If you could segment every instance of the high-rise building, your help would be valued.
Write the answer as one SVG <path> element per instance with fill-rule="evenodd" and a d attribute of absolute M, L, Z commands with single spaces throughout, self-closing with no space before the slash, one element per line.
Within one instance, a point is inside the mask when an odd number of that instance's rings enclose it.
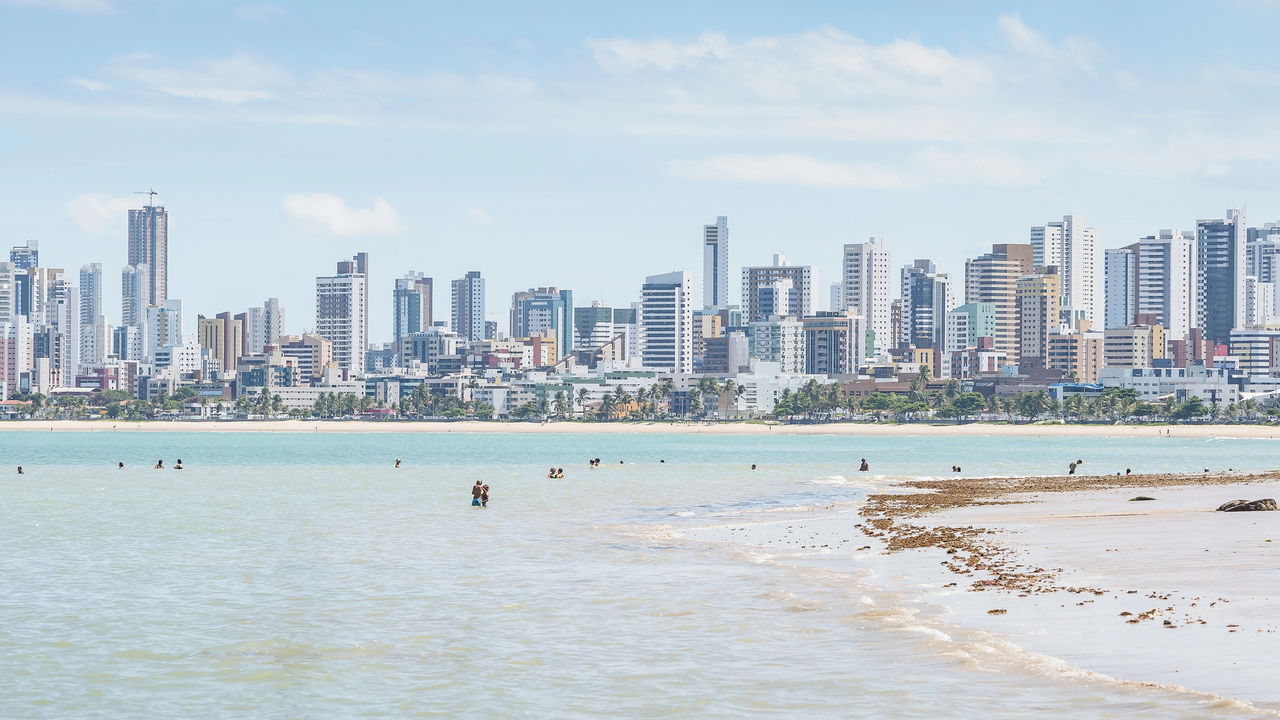
<path fill-rule="evenodd" d="M 574 347 L 585 350 L 592 350 L 608 344 L 616 335 L 614 320 L 614 309 L 604 305 L 602 301 L 592 301 L 589 307 L 575 307 L 573 316 L 574 328 Z"/>
<path fill-rule="evenodd" d="M 102 295 L 102 265 L 98 263 L 92 263 L 81 266 L 79 273 L 80 285 L 79 284 L 80 296 L 79 318 L 81 324 L 92 324 L 103 314 Z"/>
<path fill-rule="evenodd" d="M 368 347 L 368 253 L 359 253 L 349 261 L 339 261 L 335 275 L 316 277 L 316 333 L 332 342 L 332 359 L 339 368 L 355 374 L 363 370 L 364 354 Z"/>
<path fill-rule="evenodd" d="M 128 213 L 128 264 L 135 267 L 146 264 L 149 274 L 147 305 L 162 306 L 168 297 L 167 230 L 167 212 L 164 207 L 149 204 L 140 209 L 130 209 Z"/>
<path fill-rule="evenodd" d="M 748 327 L 749 355 L 753 358 L 763 361 L 777 363 L 781 372 L 789 374 L 802 374 L 805 370 L 805 325 L 800 320 L 782 316 L 776 316 L 767 320 L 751 322 Z"/>
<path fill-rule="evenodd" d="M 407 354 L 405 344 L 412 333 L 420 332 L 433 325 L 433 279 L 418 272 L 409 272 L 404 277 L 396 279 L 393 294 L 393 352 L 400 355 Z"/>
<path fill-rule="evenodd" d="M 1254 276 L 1248 274 L 1245 279 L 1245 323 L 1247 327 L 1254 328 L 1272 324 L 1276 317 L 1276 306 L 1275 302 L 1276 288 L 1275 283 L 1261 282 Z"/>
<path fill-rule="evenodd" d="M 1105 280 L 1104 322 L 1106 328 L 1122 327 L 1135 321 L 1137 310 L 1138 269 L 1138 246 L 1136 244 L 1124 247 L 1104 250 Z"/>
<path fill-rule="evenodd" d="M 1019 327 L 1019 363 L 1026 365 L 1034 364 L 1046 366 L 1048 335 L 1059 327 L 1061 314 L 1060 297 L 1062 282 L 1055 271 L 1039 274 L 1025 275 L 1016 280 Z M 1057 270 L 1053 265 L 1047 270 Z"/>
<path fill-rule="evenodd" d="M 820 311 L 803 319 L 805 373 L 832 376 L 857 374 L 859 365 L 865 354 L 862 344 L 865 340 L 866 334 L 861 317 L 849 311 Z"/>
<path fill-rule="evenodd" d="M 486 339 L 485 316 L 485 282 L 479 271 L 469 271 L 461 278 L 453 280 L 451 284 L 451 329 L 466 341 L 478 341 Z"/>
<path fill-rule="evenodd" d="M 680 270 L 648 277 L 642 287 L 639 317 L 640 329 L 640 355 L 642 364 L 646 367 L 669 372 L 687 374 L 692 372 L 693 339 L 692 326 L 692 286 L 688 273 Z"/>
<path fill-rule="evenodd" d="M 1164 327 L 1167 338 L 1175 340 L 1185 340 L 1196 323 L 1195 314 L 1198 275 L 1195 233 L 1165 229 L 1154 235 L 1141 238 L 1137 244 L 1137 272 L 1135 322 L 1139 316 L 1149 317 Z"/>
<path fill-rule="evenodd" d="M 728 252 L 729 248 L 728 221 L 726 216 L 718 216 L 716 223 L 704 226 L 704 288 L 704 307 L 716 307 L 728 305 L 728 290 L 729 275 L 728 268 Z"/>
<path fill-rule="evenodd" d="M 556 340 L 556 361 L 572 352 L 574 331 L 572 294 L 571 290 L 560 290 L 554 287 L 540 287 L 514 293 L 510 310 L 510 330 L 512 338 L 527 338 L 550 335 Z"/>
<path fill-rule="evenodd" d="M 25 271 L 19 271 L 12 262 L 0 262 L 0 322 L 4 322 L 15 315 L 22 314 L 19 312 L 20 304 L 19 298 L 20 288 L 16 278 L 19 274 L 26 275 Z"/>
<path fill-rule="evenodd" d="M 883 238 L 873 237 L 864 243 L 845 244 L 842 265 L 842 288 L 841 299 L 845 309 L 851 310 L 865 319 L 867 329 L 871 335 L 871 341 L 866 349 L 868 353 L 884 353 L 898 342 L 892 331 L 891 307 L 893 299 L 890 284 L 890 256 L 884 245 Z"/>
<path fill-rule="evenodd" d="M 1033 263 L 1035 267 L 1058 267 L 1062 285 L 1062 305 L 1065 318 L 1070 324 L 1080 317 L 1088 319 L 1092 327 L 1103 325 L 1102 269 L 1099 263 L 1096 230 L 1085 226 L 1079 215 L 1065 215 L 1062 221 L 1031 228 L 1030 237 L 1033 250 Z"/>
<path fill-rule="evenodd" d="M 901 273 L 901 320 L 903 331 L 900 340 L 905 347 L 928 348 L 940 348 L 944 345 L 946 312 L 955 305 L 954 288 L 947 274 L 937 272 L 935 264 L 928 259 L 917 259 L 912 264 L 903 267 Z"/>
<path fill-rule="evenodd" d="M 38 243 L 35 241 L 30 241 L 24 246 L 13 246 L 10 252 L 10 262 L 19 270 L 24 270 L 39 267 L 38 248 Z"/>
<path fill-rule="evenodd" d="M 13 393 L 19 389 L 22 374 L 31 370 L 33 366 L 34 327 L 23 315 L 13 315 L 0 319 L 0 381 L 6 382 L 8 392 Z M 3 263 L 8 266 L 13 263 Z"/>
<path fill-rule="evenodd" d="M 277 298 L 268 298 L 261 307 L 250 307 L 247 311 L 236 316 L 244 324 L 244 345 L 242 354 L 256 354 L 264 352 L 267 345 L 277 345 L 279 340 L 285 333 L 284 312 Z"/>
<path fill-rule="evenodd" d="M 784 315 L 798 319 L 814 313 L 814 291 L 818 284 L 816 269 L 810 266 L 791 265 L 782 254 L 775 254 L 771 266 L 743 267 L 742 272 L 742 308 L 745 313 L 745 322 L 752 322 L 765 320 L 774 315 Z"/>
<path fill-rule="evenodd" d="M 143 326 L 143 352 L 148 360 L 154 362 L 157 352 L 166 347 L 184 345 L 182 314 L 182 301 L 178 299 L 167 299 L 163 306 L 150 306 L 146 308 Z"/>
<path fill-rule="evenodd" d="M 233 314 L 229 312 L 222 312 L 211 318 L 198 316 L 198 341 L 201 348 L 218 361 L 219 368 L 224 372 L 234 372 L 247 344 L 245 339 L 246 331 L 244 318 L 245 314 Z"/>
<path fill-rule="evenodd" d="M 1153 359 L 1166 357 L 1164 327 L 1157 325 L 1133 324 L 1122 328 L 1112 328 L 1104 330 L 1104 367 L 1142 368 L 1151 367 Z"/>
<path fill-rule="evenodd" d="M 1197 221 L 1196 240 L 1196 268 L 1197 276 L 1196 299 L 1196 325 L 1204 328 L 1207 339 L 1215 344 L 1228 344 L 1230 337 L 1230 330 L 1245 325 L 1245 218 L 1242 210 L 1230 209 L 1224 219 L 1207 219 Z"/>
<path fill-rule="evenodd" d="M 1033 272 L 1033 247 L 1029 244 L 995 244 L 991 252 L 966 261 L 965 272 L 965 299 L 967 304 L 990 303 L 994 308 L 995 317 L 994 350 L 1004 355 L 1008 362 L 1016 362 L 1020 339 L 1017 297 L 1017 279 Z"/>
<path fill-rule="evenodd" d="M 1049 335 L 1047 343 L 1048 353 L 1046 364 L 1047 369 L 1060 371 L 1069 378 L 1074 378 L 1077 382 L 1090 383 L 1097 383 L 1103 363 L 1104 347 L 1104 333 L 1095 331 L 1070 331 L 1066 328 L 1061 328 Z"/>
<path fill-rule="evenodd" d="M 146 263 L 139 265 L 129 265 L 122 269 L 122 315 L 121 326 L 140 327 L 144 324 L 146 317 L 146 310 L 152 303 L 150 302 L 151 292 L 150 288 L 151 274 L 150 268 Z"/>

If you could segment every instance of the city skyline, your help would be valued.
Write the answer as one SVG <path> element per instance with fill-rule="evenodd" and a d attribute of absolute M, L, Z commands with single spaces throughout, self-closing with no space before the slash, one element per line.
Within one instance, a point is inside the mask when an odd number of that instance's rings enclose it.
<path fill-rule="evenodd" d="M 173 215 L 170 285 L 189 310 L 247 306 L 278 295 L 298 328 L 312 327 L 312 278 L 357 248 L 377 257 L 370 283 L 375 292 L 411 269 L 441 280 L 479 269 L 493 288 L 571 287 L 582 306 L 594 298 L 619 307 L 648 274 L 678 268 L 701 278 L 699 251 L 688 235 L 720 214 L 734 219 L 730 276 L 779 252 L 833 280 L 841 269 L 831 248 L 877 235 L 957 278 L 966 258 L 995 242 L 1024 243 L 1027 229 L 1076 211 L 1100 232 L 1102 248 L 1124 247 L 1166 227 L 1185 227 L 1247 201 L 1253 218 L 1280 217 L 1267 116 L 1269 69 L 1249 48 L 1278 15 L 1264 3 L 1162 7 L 1159 19 L 1142 7 L 1111 7 L 1105 15 L 1049 6 L 972 3 L 913 13 L 826 4 L 685 8 L 681 25 L 622 9 L 588 15 L 554 7 L 537 19 L 515 5 L 479 24 L 471 10 L 421 23 L 424 8 L 400 8 L 421 38 L 350 9 L 316 13 L 299 4 L 190 7 L 163 13 L 147 2 L 40 3 L 0 2 L 0 57 L 29 76 L 0 78 L 0 113 L 10 127 L 3 201 L 9 244 L 41 243 L 49 267 L 104 264 L 104 307 L 119 307 L 112 275 L 126 260 L 113 243 L 125 233 L 117 215 L 153 185 Z M 1151 62 L 1137 50 L 1192 26 L 1203 33 L 1230 31 L 1239 41 Z M 599 270 L 573 248 L 598 242 L 604 225 L 612 262 Z M 1221 102 L 1248 93 L 1250 113 L 1220 113 Z M 321 35 L 334 38 L 324 59 L 301 47 Z M 370 337 L 390 335 L 390 317 L 374 312 Z M 507 317 L 500 293 L 489 298 L 488 321 Z M 937 107 L 946 132 L 917 109 Z M 781 85 L 770 78 L 807 75 L 816 80 Z M 54 33 L 77 48 L 54 55 Z M 1044 112 L 1048 96 L 1073 113 Z"/>

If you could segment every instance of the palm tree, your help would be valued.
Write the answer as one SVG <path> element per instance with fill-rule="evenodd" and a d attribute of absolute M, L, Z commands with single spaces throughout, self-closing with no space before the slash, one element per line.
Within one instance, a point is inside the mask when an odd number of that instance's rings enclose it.
<path fill-rule="evenodd" d="M 565 391 L 560 390 L 555 393 L 554 400 L 554 409 L 557 416 L 565 417 L 570 413 L 569 403 Z"/>
<path fill-rule="evenodd" d="M 590 396 L 589 391 L 585 388 L 579 388 L 576 394 L 576 398 L 579 408 L 579 412 L 585 412 L 585 405 Z"/>

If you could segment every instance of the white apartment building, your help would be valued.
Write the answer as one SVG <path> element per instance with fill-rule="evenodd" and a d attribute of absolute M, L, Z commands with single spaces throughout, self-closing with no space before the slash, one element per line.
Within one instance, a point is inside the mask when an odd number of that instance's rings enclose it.
<path fill-rule="evenodd" d="M 805 327 L 803 322 L 783 316 L 776 316 L 768 320 L 752 322 L 748 326 L 749 356 L 760 361 L 777 363 L 782 373 L 803 374 L 805 370 Z"/>
<path fill-rule="evenodd" d="M 367 274 L 345 262 L 339 264 L 339 273 L 332 276 L 320 276 L 316 278 L 316 333 L 332 342 L 332 358 L 338 367 L 356 374 L 364 369 L 364 353 L 368 346 Z"/>
<path fill-rule="evenodd" d="M 1195 326 L 1195 298 L 1197 270 L 1194 232 L 1167 230 L 1145 237 L 1138 242 L 1138 269 L 1136 299 L 1136 313 L 1154 315 L 1157 323 L 1163 325 L 1169 338 L 1179 340 L 1186 338 L 1191 328 Z"/>
<path fill-rule="evenodd" d="M 1180 402 L 1195 396 L 1210 404 L 1216 403 L 1221 407 L 1240 401 L 1240 394 L 1236 386 L 1230 383 L 1227 368 L 1206 368 L 1201 365 L 1193 365 L 1185 368 L 1136 367 L 1132 368 L 1104 367 L 1099 373 L 1099 383 L 1107 387 L 1129 388 L 1137 391 L 1140 399 L 1147 402 L 1158 402 L 1169 396 Z"/>
<path fill-rule="evenodd" d="M 640 331 L 640 357 L 644 367 L 670 372 L 687 374 L 692 372 L 693 339 L 692 322 L 692 289 L 689 274 L 681 270 L 647 277 L 642 289 L 639 317 Z"/>
<path fill-rule="evenodd" d="M 800 318 L 815 313 L 814 289 L 818 283 L 817 271 L 814 267 L 791 265 L 781 253 L 773 255 L 773 265 L 766 266 L 744 267 L 742 271 L 742 307 L 747 323 L 763 320 L 775 315 L 785 315 Z"/>
<path fill-rule="evenodd" d="M 1098 247 L 1096 230 L 1085 226 L 1080 215 L 1064 215 L 1063 220 L 1031 228 L 1030 237 L 1033 250 L 1033 266 L 1038 267 L 1058 266 L 1062 282 L 1062 307 L 1065 318 L 1072 324 L 1079 317 L 1087 318 L 1093 327 L 1103 327 L 1103 280 Z"/>
<path fill-rule="evenodd" d="M 1138 251 L 1135 245 L 1119 248 L 1107 249 L 1104 254 L 1105 295 L 1104 328 L 1122 327 L 1134 323 L 1137 311 L 1138 267 Z"/>
<path fill-rule="evenodd" d="M 848 309 L 864 317 L 873 335 L 873 346 L 866 350 L 872 354 L 879 354 L 893 347 L 897 340 L 892 334 L 891 307 L 893 299 L 891 284 L 890 256 L 884 245 L 883 238 L 873 237 L 864 243 L 845 244 L 842 265 L 842 284 L 841 299 L 844 305 L 842 309 Z"/>

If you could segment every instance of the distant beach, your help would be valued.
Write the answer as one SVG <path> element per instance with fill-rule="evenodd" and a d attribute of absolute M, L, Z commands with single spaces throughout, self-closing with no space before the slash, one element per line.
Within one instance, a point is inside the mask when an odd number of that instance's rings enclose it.
<path fill-rule="evenodd" d="M 1072 424 L 1004 424 L 988 423 L 942 424 L 907 423 L 901 424 L 842 423 L 776 424 L 741 422 L 711 423 L 681 422 L 556 422 L 536 423 L 477 421 L 434 422 L 281 420 L 277 421 L 146 421 L 140 422 L 97 420 L 16 420 L 0 422 L 0 431 L 113 432 L 410 433 L 534 434 L 543 433 L 598 434 L 667 433 L 723 435 L 837 435 L 860 436 L 1003 436 L 1057 438 L 1062 437 L 1148 437 L 1209 438 L 1213 437 L 1271 439 L 1280 438 L 1280 426 L 1262 425 L 1094 425 Z"/>

